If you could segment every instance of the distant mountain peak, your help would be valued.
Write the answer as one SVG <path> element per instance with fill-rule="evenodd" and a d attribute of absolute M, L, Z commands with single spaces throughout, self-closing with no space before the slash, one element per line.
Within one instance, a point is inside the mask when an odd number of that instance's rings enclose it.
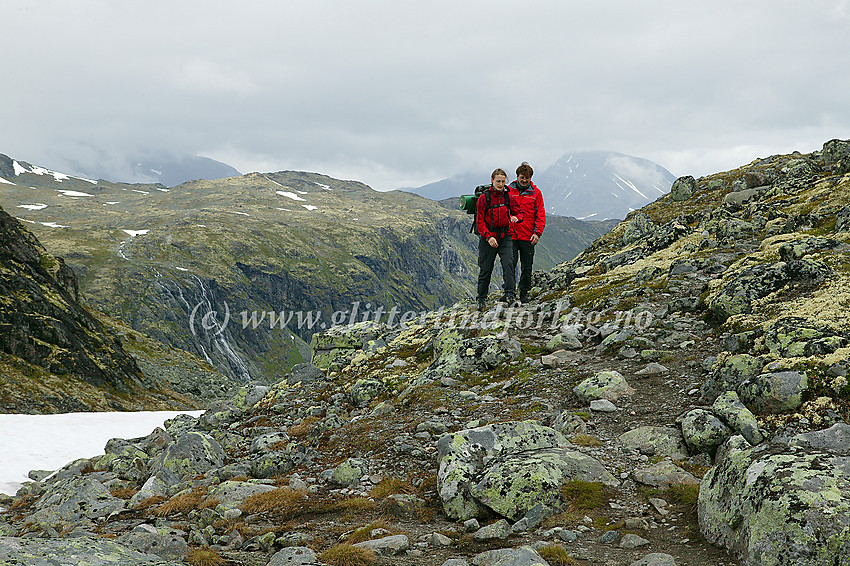
<path fill-rule="evenodd" d="M 548 168 L 535 174 L 534 182 L 543 192 L 547 213 L 581 219 L 622 219 L 630 212 L 646 205 L 669 191 L 676 177 L 666 169 L 649 160 L 611 151 L 592 150 L 566 153 Z M 476 185 L 488 182 L 489 172 L 461 174 L 408 191 L 431 199 L 438 200 L 470 193 Z"/>

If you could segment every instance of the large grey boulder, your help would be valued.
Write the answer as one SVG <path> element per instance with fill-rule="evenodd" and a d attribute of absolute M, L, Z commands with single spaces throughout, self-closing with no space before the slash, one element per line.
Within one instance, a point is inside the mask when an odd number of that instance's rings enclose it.
<path fill-rule="evenodd" d="M 619 483 L 604 467 L 599 461 L 578 451 L 561 448 L 549 448 L 540 450 L 519 452 L 494 463 L 480 477 L 480 481 L 470 487 L 469 492 L 476 500 L 501 515 L 513 521 L 521 519 L 529 510 L 538 505 L 551 512 L 559 508 L 561 502 L 560 487 L 575 478 L 590 482 L 599 482 L 614 487 Z"/>
<path fill-rule="evenodd" d="M 758 444 L 764 440 L 764 435 L 760 430 L 756 419 L 754 415 L 741 401 L 735 391 L 729 391 L 717 397 L 712 407 L 712 411 L 719 417 L 735 432 L 742 435 L 750 444 L 754 445 Z"/>
<path fill-rule="evenodd" d="M 735 391 L 740 384 L 747 379 L 762 373 L 765 363 L 762 359 L 748 354 L 737 354 L 727 358 L 713 370 L 709 377 L 703 384 L 700 389 L 702 402 L 713 403 L 719 395 L 728 391 Z"/>
<path fill-rule="evenodd" d="M 550 566 L 531 546 L 523 546 L 518 548 L 511 548 L 491 550 L 481 553 L 473 557 L 472 562 L 474 566 Z"/>
<path fill-rule="evenodd" d="M 132 531 L 117 537 L 116 542 L 139 552 L 158 556 L 163 559 L 176 561 L 183 560 L 189 553 L 189 547 L 185 539 L 185 533 L 176 529 L 165 527 L 156 527 L 146 524 L 137 525 Z"/>
<path fill-rule="evenodd" d="M 644 426 L 622 433 L 618 439 L 624 447 L 648 456 L 657 457 L 670 457 L 675 460 L 685 460 L 689 456 L 687 446 L 681 433 L 678 429 L 670 427 Z"/>
<path fill-rule="evenodd" d="M 698 501 L 698 515 L 701 531 L 709 542 L 726 548 L 738 555 L 745 566 L 765 565 L 792 566 L 850 565 L 850 449 L 845 441 L 844 425 L 837 425 L 829 432 L 810 433 L 793 437 L 793 448 L 776 441 L 766 442 L 752 448 L 739 437 L 733 437 L 717 463 L 702 479 Z M 827 441 L 834 435 L 838 442 Z"/>
<path fill-rule="evenodd" d="M 84 537 L 57 539 L 29 538 L 0 538 L 0 564 L 38 566 L 182 566 L 185 562 L 168 560 L 153 554 L 142 553 L 116 542 L 100 538 L 86 536 Z"/>
<path fill-rule="evenodd" d="M 301 546 L 285 547 L 273 555 L 267 566 L 300 566 L 313 564 L 318 561 L 317 553 L 308 547 Z"/>
<path fill-rule="evenodd" d="M 808 379 L 805 373 L 794 371 L 785 371 L 783 372 L 763 373 L 746 380 L 738 386 L 737 392 L 741 400 L 757 414 L 775 414 L 793 410 L 802 405 L 803 395 L 808 388 Z"/>
<path fill-rule="evenodd" d="M 750 313 L 752 308 L 751 304 L 754 300 L 765 297 L 793 282 L 813 286 L 821 283 L 833 272 L 828 265 L 818 260 L 805 258 L 788 262 L 781 262 L 755 265 L 745 269 L 727 283 L 709 304 L 710 313 L 720 322 L 724 322 L 730 317 L 737 314 Z"/>
<path fill-rule="evenodd" d="M 673 184 L 671 188 L 671 196 L 674 201 L 680 202 L 688 199 L 696 192 L 697 184 L 693 176 L 684 176 L 678 178 Z"/>
<path fill-rule="evenodd" d="M 169 445 L 154 462 L 151 470 L 153 474 L 161 474 L 161 477 L 170 477 L 173 483 L 202 474 L 215 468 L 222 467 L 225 456 L 224 451 L 216 440 L 207 434 L 196 431 L 191 431 L 178 436 L 175 442 Z"/>
<path fill-rule="evenodd" d="M 410 545 L 408 537 L 403 534 L 398 534 L 361 542 L 354 545 L 356 547 L 372 550 L 377 554 L 384 556 L 391 556 L 399 554 L 409 549 Z"/>
<path fill-rule="evenodd" d="M 850 172 L 850 140 L 841 140 L 835 139 L 827 142 L 823 145 L 822 154 L 826 166 L 836 174 L 845 174 Z"/>
<path fill-rule="evenodd" d="M 87 525 L 100 518 L 106 517 L 125 508 L 125 502 L 111 495 L 107 488 L 91 474 L 81 476 L 72 476 L 58 480 L 50 485 L 35 505 L 36 510 L 28 519 L 35 524 L 53 527 L 60 530 L 78 525 Z"/>
<path fill-rule="evenodd" d="M 487 509 L 518 520 L 538 504 L 545 508 L 544 512 L 551 513 L 558 502 L 552 492 L 559 492 L 560 485 L 572 479 L 581 479 L 617 485 L 617 481 L 596 461 L 568 448 L 570 443 L 557 431 L 533 421 L 498 423 L 445 435 L 438 441 L 438 454 L 440 465 L 438 475 L 438 489 L 446 514 L 451 518 L 463 520 L 485 515 Z"/>
<path fill-rule="evenodd" d="M 731 436 L 731 430 L 713 413 L 703 409 L 693 409 L 684 415 L 682 422 L 682 434 L 689 448 L 696 453 L 705 453 L 713 456 L 720 445 Z"/>
<path fill-rule="evenodd" d="M 613 370 L 605 370 L 597 373 L 593 376 L 584 380 L 574 387 L 573 391 L 580 400 L 589 403 L 594 400 L 599 399 L 605 399 L 612 402 L 616 402 L 622 396 L 631 394 L 634 390 L 629 385 L 624 376 L 618 372 Z"/>

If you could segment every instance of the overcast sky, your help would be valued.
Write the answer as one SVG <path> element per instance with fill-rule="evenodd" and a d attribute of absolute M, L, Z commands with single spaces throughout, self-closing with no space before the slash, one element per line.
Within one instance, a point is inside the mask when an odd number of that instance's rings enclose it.
<path fill-rule="evenodd" d="M 462 172 L 503 167 L 511 171 L 524 159 L 541 170 L 569 151 L 603 149 L 651 159 L 678 175 L 703 175 L 729 169 L 770 154 L 817 150 L 830 138 L 850 139 L 850 8 L 848 0 L 666 1 L 463 1 L 397 0 L 321 1 L 243 0 L 230 2 L 167 0 L 0 0 L 0 52 L 3 56 L 0 114 L 0 153 L 53 169 L 123 171 L 129 158 L 158 150 L 212 157 L 244 172 L 295 169 L 362 181 L 379 190 L 421 185 Z"/>

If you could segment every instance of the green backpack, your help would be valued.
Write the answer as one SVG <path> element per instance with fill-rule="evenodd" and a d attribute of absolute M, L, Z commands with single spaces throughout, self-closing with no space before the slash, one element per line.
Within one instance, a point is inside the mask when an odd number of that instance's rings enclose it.
<path fill-rule="evenodd" d="M 494 208 L 491 204 L 491 194 L 488 190 L 491 185 L 487 184 L 485 185 L 480 185 L 476 187 L 473 195 L 462 195 L 459 199 L 459 209 L 463 210 L 473 215 L 473 221 L 469 232 L 478 234 L 477 225 L 477 201 L 482 192 L 487 200 L 487 210 Z M 500 206 L 506 206 L 510 207 L 510 201 L 509 190 L 506 186 L 505 191 L 505 204 Z"/>

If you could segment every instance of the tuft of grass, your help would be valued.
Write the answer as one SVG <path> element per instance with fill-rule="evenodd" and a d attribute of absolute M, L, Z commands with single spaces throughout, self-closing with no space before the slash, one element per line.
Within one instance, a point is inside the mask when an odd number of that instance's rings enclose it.
<path fill-rule="evenodd" d="M 320 561 L 331 566 L 371 566 L 378 560 L 374 552 L 368 549 L 359 548 L 349 544 L 340 544 L 323 551 L 319 556 Z"/>
<path fill-rule="evenodd" d="M 603 444 L 600 440 L 595 437 L 591 435 L 585 434 L 578 434 L 569 439 L 571 443 L 576 445 L 588 447 L 595 447 L 600 446 Z"/>
<path fill-rule="evenodd" d="M 290 437 L 297 438 L 303 437 L 309 434 L 313 428 L 313 425 L 321 420 L 317 417 L 311 416 L 302 420 L 301 423 L 292 426 L 288 428 L 287 432 Z"/>
<path fill-rule="evenodd" d="M 673 503 L 695 509 L 697 505 L 700 485 L 691 485 L 681 484 L 679 485 L 671 485 L 664 493 L 667 500 Z"/>
<path fill-rule="evenodd" d="M 537 552 L 550 566 L 569 566 L 577 564 L 575 560 L 571 557 L 563 547 L 557 544 L 542 546 Z"/>
<path fill-rule="evenodd" d="M 121 488 L 116 488 L 110 491 L 110 494 L 114 497 L 127 500 L 133 497 L 139 490 L 131 488 L 123 487 Z"/>
<path fill-rule="evenodd" d="M 346 542 L 351 545 L 371 539 L 371 532 L 377 529 L 383 529 L 391 532 L 397 535 L 397 530 L 392 528 L 389 522 L 385 519 L 382 518 L 370 524 L 358 528 L 352 533 L 348 537 Z"/>
<path fill-rule="evenodd" d="M 225 562 L 224 558 L 215 550 L 205 547 L 192 549 L 186 558 L 185 561 L 193 566 L 223 566 Z"/>
<path fill-rule="evenodd" d="M 377 499 L 381 499 L 394 494 L 412 495 L 416 493 L 416 489 L 409 483 L 397 478 L 389 477 L 384 477 L 369 493 L 370 497 Z"/>
<path fill-rule="evenodd" d="M 597 482 L 589 482 L 581 480 L 572 480 L 561 486 L 561 494 L 563 498 L 573 510 L 587 510 L 599 508 L 606 504 L 609 498 L 604 484 Z"/>
<path fill-rule="evenodd" d="M 207 487 L 199 487 L 189 492 L 176 495 L 163 503 L 153 511 L 154 516 L 165 517 L 172 514 L 179 513 L 186 514 L 195 509 L 217 506 L 219 502 L 216 500 L 204 501 L 207 491 Z"/>
<path fill-rule="evenodd" d="M 259 493 L 252 495 L 245 500 L 241 506 L 242 511 L 249 514 L 254 514 L 272 512 L 277 516 L 285 519 L 294 517 L 304 512 L 307 505 L 307 499 L 306 495 L 303 491 L 293 490 L 287 487 L 283 487 L 264 493 Z"/>

